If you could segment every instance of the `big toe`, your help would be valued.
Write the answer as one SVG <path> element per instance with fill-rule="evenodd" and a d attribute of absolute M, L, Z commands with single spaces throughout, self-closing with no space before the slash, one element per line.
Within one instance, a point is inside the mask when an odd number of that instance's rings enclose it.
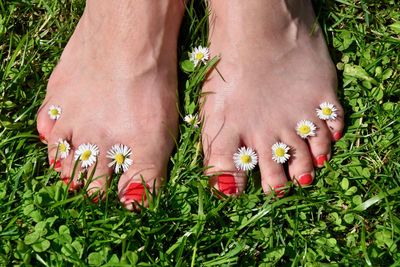
<path fill-rule="evenodd" d="M 203 146 L 205 158 L 204 162 L 206 167 L 205 174 L 210 176 L 209 185 L 225 195 L 232 196 L 237 196 L 243 193 L 244 190 L 247 183 L 247 177 L 243 171 L 237 169 L 234 163 L 233 158 L 234 153 L 235 153 L 240 145 L 239 135 L 228 129 L 225 129 L 217 134 L 208 134 L 207 130 L 203 131 L 202 140 L 203 138 Z"/>
<path fill-rule="evenodd" d="M 139 211 L 143 207 L 148 207 L 149 203 L 158 192 L 160 187 L 164 183 L 166 175 L 166 168 L 155 163 L 143 162 L 134 162 L 127 172 L 121 175 L 118 185 L 118 193 L 120 201 L 125 208 L 132 211 Z"/>

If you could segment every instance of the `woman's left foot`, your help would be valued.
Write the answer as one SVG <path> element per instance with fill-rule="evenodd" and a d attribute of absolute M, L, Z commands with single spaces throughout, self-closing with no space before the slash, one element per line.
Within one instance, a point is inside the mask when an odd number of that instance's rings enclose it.
<path fill-rule="evenodd" d="M 311 184 L 314 178 L 314 167 L 322 167 L 331 156 L 331 142 L 338 140 L 341 136 L 344 125 L 342 108 L 336 96 L 337 81 L 335 68 L 331 60 L 321 31 L 316 22 L 311 2 L 298 0 L 287 1 L 275 0 L 267 1 L 255 0 L 244 3 L 240 0 L 213 0 L 209 3 L 211 8 L 210 25 L 210 49 L 212 56 L 222 57 L 217 66 L 219 73 L 214 70 L 209 76 L 203 88 L 205 97 L 202 115 L 204 123 L 202 135 L 206 166 L 212 167 L 208 171 L 211 186 L 228 195 L 237 195 L 243 192 L 246 185 L 246 176 L 244 171 L 238 169 L 233 160 L 233 154 L 242 146 L 253 148 L 257 152 L 261 175 L 263 191 L 267 193 L 275 190 L 278 196 L 282 195 L 279 190 L 291 179 L 296 183 L 304 186 Z M 289 149 L 288 172 L 286 173 L 281 163 L 286 160 L 278 155 L 273 159 L 272 146 L 278 142 L 286 143 Z M 332 115 L 318 115 L 316 111 L 324 101 L 333 105 Z M 300 122 L 306 125 L 300 129 L 296 129 Z M 311 129 L 307 137 L 307 126 Z"/>

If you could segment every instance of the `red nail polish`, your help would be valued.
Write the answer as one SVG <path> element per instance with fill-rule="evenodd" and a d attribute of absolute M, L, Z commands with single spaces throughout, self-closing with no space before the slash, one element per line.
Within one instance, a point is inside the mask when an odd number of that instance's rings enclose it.
<path fill-rule="evenodd" d="M 218 181 L 218 185 L 219 191 L 225 194 L 225 195 L 229 195 L 237 193 L 237 187 L 234 176 L 230 174 L 221 174 L 223 175 L 219 175 L 217 179 Z"/>
<path fill-rule="evenodd" d="M 54 167 L 54 169 L 58 169 L 61 168 L 61 161 L 59 160 L 55 161 L 54 159 L 51 159 L 50 164 L 51 167 Z"/>
<path fill-rule="evenodd" d="M 143 200 L 146 200 L 146 195 L 145 188 L 142 183 L 131 183 L 126 190 L 124 196 L 125 196 L 126 202 L 130 202 L 133 200 L 141 203 L 143 198 Z M 147 185 L 145 186 L 148 188 L 149 188 Z"/>
<path fill-rule="evenodd" d="M 77 190 L 79 188 L 79 184 L 74 182 L 75 181 L 71 181 L 71 184 L 70 182 L 71 178 L 69 177 L 62 177 L 61 179 L 67 186 L 70 183 L 68 190 L 72 192 L 73 191 Z"/>
<path fill-rule="evenodd" d="M 317 157 L 316 160 L 317 166 L 321 167 L 324 166 L 324 165 L 327 160 L 327 156 L 325 155 L 321 155 Z"/>
<path fill-rule="evenodd" d="M 304 186 L 306 185 L 310 185 L 312 183 L 313 179 L 312 175 L 308 173 L 306 174 L 304 174 L 299 177 L 298 180 L 299 183 Z"/>
<path fill-rule="evenodd" d="M 287 185 L 283 184 L 278 184 L 280 185 L 277 185 L 273 187 L 276 195 L 278 198 L 282 198 L 285 194 L 285 192 L 286 194 L 285 189 L 280 189 L 283 188 Z"/>
<path fill-rule="evenodd" d="M 45 142 L 46 142 L 46 138 L 43 134 L 39 133 L 39 137 L 40 141 Z"/>
<path fill-rule="evenodd" d="M 96 204 L 98 204 L 99 198 L 99 196 L 94 196 L 96 197 L 92 198 L 92 202 Z"/>
<path fill-rule="evenodd" d="M 342 132 L 335 132 L 333 136 L 335 141 L 338 141 L 342 136 Z"/>

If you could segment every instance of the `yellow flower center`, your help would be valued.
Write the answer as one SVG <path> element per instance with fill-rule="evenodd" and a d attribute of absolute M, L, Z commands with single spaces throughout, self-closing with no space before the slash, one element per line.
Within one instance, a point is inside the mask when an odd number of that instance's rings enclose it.
<path fill-rule="evenodd" d="M 58 110 L 54 108 L 55 109 L 51 109 L 50 112 L 50 114 L 53 116 L 58 116 L 59 114 Z"/>
<path fill-rule="evenodd" d="M 311 131 L 310 127 L 306 125 L 301 125 L 303 126 L 300 126 L 298 130 L 299 132 L 300 133 L 305 135 L 310 133 Z"/>
<path fill-rule="evenodd" d="M 249 164 L 251 161 L 251 157 L 248 155 L 242 155 L 240 159 L 242 163 L 247 164 Z"/>
<path fill-rule="evenodd" d="M 281 157 L 283 157 L 284 156 L 286 152 L 285 149 L 284 149 L 280 147 L 276 149 L 275 152 L 276 156 Z"/>
<path fill-rule="evenodd" d="M 62 152 L 67 152 L 67 148 L 65 144 L 64 143 L 60 143 L 59 146 L 59 151 Z"/>
<path fill-rule="evenodd" d="M 88 160 L 92 153 L 90 150 L 88 150 L 84 151 L 81 155 L 81 160 L 84 161 Z"/>
<path fill-rule="evenodd" d="M 322 114 L 328 116 L 332 114 L 332 110 L 330 108 L 326 107 L 324 108 L 322 108 Z"/>
<path fill-rule="evenodd" d="M 123 164 L 125 160 L 125 156 L 120 153 L 119 153 L 115 155 L 115 159 L 116 163 L 121 165 L 122 164 Z"/>
<path fill-rule="evenodd" d="M 197 54 L 196 52 L 195 58 L 198 60 L 202 60 L 204 58 L 204 54 L 202 52 L 198 52 Z"/>

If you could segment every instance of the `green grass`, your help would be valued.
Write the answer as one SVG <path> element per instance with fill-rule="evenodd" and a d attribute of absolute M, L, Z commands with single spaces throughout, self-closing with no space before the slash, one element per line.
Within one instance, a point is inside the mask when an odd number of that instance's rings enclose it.
<path fill-rule="evenodd" d="M 114 179 L 107 201 L 96 205 L 86 199 L 83 193 L 69 195 L 55 172 L 49 170 L 45 147 L 39 141 L 35 127 L 35 114 L 45 95 L 46 82 L 79 18 L 84 6 L 83 1 L 9 0 L 0 2 L 0 228 L 0 266 L 22 265 L 45 266 L 85 266 L 176 265 L 180 266 L 199 265 L 204 266 L 238 264 L 242 265 L 317 266 L 326 264 L 356 266 L 399 266 L 400 258 L 400 152 L 399 62 L 400 48 L 400 7 L 396 0 L 372 1 L 329 0 L 316 2 L 317 13 L 339 73 L 339 93 L 346 112 L 346 129 L 344 137 L 334 146 L 334 157 L 326 167 L 317 172 L 316 182 L 308 188 L 292 188 L 289 196 L 279 200 L 261 194 L 258 171 L 252 173 L 246 195 L 234 200 L 222 201 L 212 195 L 203 172 L 199 141 L 199 131 L 181 123 L 178 147 L 171 159 L 170 180 L 151 207 L 138 214 L 125 211 L 118 202 Z M 184 63 L 191 48 L 200 44 L 206 45 L 207 26 L 204 11 L 193 9 L 192 5 L 203 6 L 199 1 L 191 0 L 182 30 L 179 61 Z M 203 67 L 193 72 L 180 73 L 181 114 L 197 112 L 199 91 L 205 71 Z M 181 64 L 187 72 L 186 64 Z"/>

